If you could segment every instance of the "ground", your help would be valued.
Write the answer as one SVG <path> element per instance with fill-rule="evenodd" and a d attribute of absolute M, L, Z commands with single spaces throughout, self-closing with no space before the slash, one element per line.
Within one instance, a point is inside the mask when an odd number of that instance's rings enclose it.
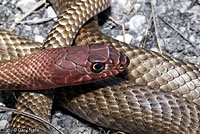
<path fill-rule="evenodd" d="M 166 54 L 180 59 L 189 61 L 193 63 L 200 64 L 200 5 L 196 4 L 190 8 L 191 0 L 152 0 L 151 2 L 146 0 L 113 0 L 111 6 L 107 11 L 103 12 L 99 19 L 101 30 L 106 34 L 118 39 L 122 39 L 123 32 L 121 25 L 115 23 L 112 19 L 113 19 L 119 23 L 125 25 L 125 38 L 127 43 L 155 51 L 161 52 L 158 46 L 158 39 L 163 54 Z M 40 19 L 45 20 L 52 17 L 50 5 L 46 4 L 35 11 L 23 20 L 21 24 L 17 25 L 13 32 L 30 39 L 42 42 L 47 36 L 53 24 L 55 19 L 48 21 L 37 23 Z M 79 118 L 59 107 L 54 107 L 52 118 L 52 124 L 65 133 L 89 134 L 110 133 L 117 133 L 112 131 L 98 127 Z M 31 8 L 31 6 L 24 6 L 22 0 L 0 0 L 0 20 L 1 28 L 8 30 L 9 28 L 17 18 L 26 12 L 26 10 Z M 14 104 L 13 93 L 4 91 L 0 93 L 0 105 L 5 105 L 11 108 Z M 0 132 L 8 127 L 11 119 L 11 112 L 0 112 Z M 26 2 L 36 2 L 33 0 L 26 0 Z M 154 16 L 156 24 L 153 21 Z M 152 16 L 152 10 L 153 9 L 154 13 Z M 157 37 L 155 31 L 157 31 Z"/>

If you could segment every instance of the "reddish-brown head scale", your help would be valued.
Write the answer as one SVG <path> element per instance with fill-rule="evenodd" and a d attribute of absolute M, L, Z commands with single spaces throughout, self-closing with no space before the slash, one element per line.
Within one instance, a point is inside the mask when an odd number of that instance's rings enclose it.
<path fill-rule="evenodd" d="M 56 60 L 54 64 L 52 64 L 50 69 L 51 77 L 52 82 L 53 82 L 59 86 L 64 85 L 75 85 L 80 84 L 87 83 L 103 79 L 113 76 L 123 71 L 128 66 L 129 62 L 129 58 L 125 55 L 122 52 L 118 51 L 112 47 L 102 44 L 94 44 L 88 46 L 70 47 L 65 49 L 67 53 L 66 54 L 61 56 Z"/>

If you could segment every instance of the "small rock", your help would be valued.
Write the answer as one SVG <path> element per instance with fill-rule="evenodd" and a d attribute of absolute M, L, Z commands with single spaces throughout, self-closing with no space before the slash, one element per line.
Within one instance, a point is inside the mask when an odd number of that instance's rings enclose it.
<path fill-rule="evenodd" d="M 18 13 L 14 15 L 14 20 L 15 22 L 19 22 L 21 17 L 21 14 Z"/>
<path fill-rule="evenodd" d="M 136 12 L 141 8 L 141 4 L 137 3 L 135 4 L 134 5 L 134 9 Z"/>
<path fill-rule="evenodd" d="M 176 51 L 177 51 L 177 44 L 175 42 L 174 44 L 170 43 L 169 44 L 165 42 L 167 45 L 165 46 L 165 50 L 170 54 L 171 54 Z"/>
<path fill-rule="evenodd" d="M 179 52 L 184 50 L 184 45 L 182 43 L 178 43 L 178 40 L 177 42 L 178 44 L 176 50 L 177 48 L 178 53 Z"/>
<path fill-rule="evenodd" d="M 157 1 L 155 0 L 151 0 L 152 4 L 155 5 L 157 4 Z"/>
<path fill-rule="evenodd" d="M 38 27 L 35 27 L 33 31 L 35 34 L 39 35 L 40 33 L 40 31 Z"/>
<path fill-rule="evenodd" d="M 19 0 L 21 1 L 17 2 L 16 7 L 18 8 L 24 13 L 28 12 L 33 6 L 34 4 L 35 6 L 36 1 L 34 0 Z"/>
<path fill-rule="evenodd" d="M 133 16 L 127 24 L 129 27 L 129 29 L 137 33 L 140 33 L 144 28 L 143 24 L 147 23 L 146 22 L 146 17 L 142 15 L 136 15 L 134 16 Z"/>
<path fill-rule="evenodd" d="M 196 56 L 186 56 L 188 60 L 192 63 L 197 63 L 198 61 L 198 57 Z"/>
<path fill-rule="evenodd" d="M 4 106 L 6 105 L 0 102 L 0 106 L 2 107 L 6 107 Z"/>
<path fill-rule="evenodd" d="M 5 5 L 9 2 L 6 0 L 4 0 L 1 2 L 3 6 L 4 5 Z"/>
<path fill-rule="evenodd" d="M 29 31 L 31 31 L 32 27 L 31 29 L 31 26 L 29 26 L 25 25 L 24 28 L 24 30 Z"/>
<path fill-rule="evenodd" d="M 0 123 L 0 130 L 3 129 L 4 129 L 8 126 L 9 122 L 6 120 L 1 120 Z"/>
<path fill-rule="evenodd" d="M 118 0 L 118 3 L 125 9 L 130 9 L 131 8 L 131 4 L 130 0 Z"/>
<path fill-rule="evenodd" d="M 200 57 L 197 57 L 197 64 L 200 65 Z"/>
<path fill-rule="evenodd" d="M 184 1 L 182 2 L 181 3 L 181 8 L 179 8 L 179 10 L 182 14 L 183 13 L 187 11 L 189 6 L 190 6 L 190 1 Z"/>
<path fill-rule="evenodd" d="M 150 49 L 153 51 L 159 53 L 159 52 L 158 48 L 153 47 L 153 48 Z"/>
<path fill-rule="evenodd" d="M 43 37 L 39 35 L 35 35 L 35 41 L 38 42 L 43 43 L 44 41 L 44 37 Z"/>
<path fill-rule="evenodd" d="M 186 29 L 185 27 L 181 27 L 179 28 L 181 33 L 183 33 L 187 30 Z"/>
<path fill-rule="evenodd" d="M 189 39 L 191 42 L 195 42 L 195 38 L 192 34 L 189 38 Z"/>
<path fill-rule="evenodd" d="M 141 42 L 143 40 L 143 36 L 138 36 L 136 39 L 136 41 Z"/>
<path fill-rule="evenodd" d="M 172 53 L 170 57 L 172 57 L 180 59 L 185 60 L 184 57 L 179 53 L 176 52 Z"/>
<path fill-rule="evenodd" d="M 55 116 L 58 117 L 62 116 L 62 113 L 59 111 L 55 113 Z"/>
<path fill-rule="evenodd" d="M 16 4 L 16 0 L 12 0 L 11 3 L 11 4 L 15 5 L 13 4 Z"/>
<path fill-rule="evenodd" d="M 133 37 L 131 37 L 133 36 L 129 34 L 125 34 L 125 42 L 128 44 L 130 44 Z M 123 42 L 123 35 L 120 35 L 116 37 L 116 39 Z"/>
<path fill-rule="evenodd" d="M 57 16 L 55 12 L 52 7 L 48 7 L 46 11 L 47 17 L 48 18 L 56 18 Z"/>
<path fill-rule="evenodd" d="M 158 14 L 162 14 L 167 12 L 167 7 L 165 6 L 159 6 L 155 8 L 155 12 Z"/>

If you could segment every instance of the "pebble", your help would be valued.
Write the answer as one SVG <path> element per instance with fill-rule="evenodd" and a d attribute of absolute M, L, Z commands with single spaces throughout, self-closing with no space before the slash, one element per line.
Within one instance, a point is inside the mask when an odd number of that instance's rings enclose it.
<path fill-rule="evenodd" d="M 185 1 L 181 2 L 181 4 L 182 8 L 179 8 L 179 10 L 181 13 L 185 13 L 188 9 L 188 7 L 189 7 L 191 2 L 189 1 Z"/>
<path fill-rule="evenodd" d="M 0 130 L 3 129 L 4 129 L 8 126 L 9 122 L 6 120 L 1 120 L 0 123 Z"/>
<path fill-rule="evenodd" d="M 2 3 L 2 5 L 5 5 L 9 2 L 7 0 L 3 0 Z"/>
<path fill-rule="evenodd" d="M 197 63 L 198 59 L 198 57 L 196 56 L 186 56 L 188 60 L 192 63 Z"/>
<path fill-rule="evenodd" d="M 131 6 L 131 1 L 129 0 L 118 0 L 118 3 L 125 9 L 130 9 L 132 5 Z"/>
<path fill-rule="evenodd" d="M 13 4 L 16 4 L 16 0 L 12 0 L 11 3 L 11 4 L 15 5 Z"/>
<path fill-rule="evenodd" d="M 35 34 L 39 35 L 40 33 L 40 31 L 38 27 L 35 27 L 33 31 Z"/>
<path fill-rule="evenodd" d="M 48 7 L 46 11 L 47 17 L 50 18 L 56 18 L 57 16 L 53 8 L 52 7 Z"/>
<path fill-rule="evenodd" d="M 43 43 L 44 41 L 44 37 L 43 37 L 39 35 L 35 35 L 35 39 L 33 39 L 37 42 Z"/>
<path fill-rule="evenodd" d="M 187 30 L 186 29 L 185 27 L 181 27 L 179 28 L 181 33 L 183 33 Z"/>
<path fill-rule="evenodd" d="M 135 6 L 133 6 L 136 13 L 141 7 L 141 4 L 137 3 L 135 4 L 133 5 Z"/>
<path fill-rule="evenodd" d="M 19 0 L 21 1 L 17 2 L 16 7 L 18 8 L 24 13 L 28 12 L 33 6 L 34 4 L 35 6 L 36 1 L 34 0 Z"/>
<path fill-rule="evenodd" d="M 161 5 L 161 6 L 156 7 L 155 10 L 156 14 L 163 14 L 167 12 L 167 7 Z"/>
<path fill-rule="evenodd" d="M 133 37 L 133 36 L 129 34 L 125 34 L 125 43 L 130 44 Z M 123 37 L 123 35 L 120 35 L 115 38 L 116 39 L 120 41 L 124 42 Z"/>
<path fill-rule="evenodd" d="M 189 39 L 191 42 L 195 42 L 195 38 L 192 34 L 189 38 Z"/>
<path fill-rule="evenodd" d="M 24 30 L 29 31 L 33 30 L 32 29 L 31 26 L 29 26 L 25 25 L 24 28 Z"/>
<path fill-rule="evenodd" d="M 200 57 L 197 57 L 197 64 L 200 65 L 199 62 L 200 64 Z"/>
<path fill-rule="evenodd" d="M 59 111 L 55 113 L 55 116 L 58 117 L 62 116 L 62 112 L 61 114 Z"/>
<path fill-rule="evenodd" d="M 143 24 L 147 23 L 146 22 L 146 17 L 142 15 L 136 15 L 132 17 L 128 23 L 125 23 L 128 25 L 129 29 L 137 33 L 141 33 L 142 30 L 144 30 L 144 28 Z"/>
<path fill-rule="evenodd" d="M 150 49 L 153 51 L 159 53 L 159 52 L 158 48 L 154 47 Z"/>
<path fill-rule="evenodd" d="M 157 2 L 156 0 L 151 0 L 151 1 L 154 6 L 158 3 Z"/>
<path fill-rule="evenodd" d="M 5 107 L 5 103 L 4 105 L 1 101 L 0 104 L 0 106 L 3 107 Z"/>
<path fill-rule="evenodd" d="M 141 42 L 143 40 L 143 36 L 141 35 L 140 37 L 139 35 L 136 39 L 137 42 Z"/>

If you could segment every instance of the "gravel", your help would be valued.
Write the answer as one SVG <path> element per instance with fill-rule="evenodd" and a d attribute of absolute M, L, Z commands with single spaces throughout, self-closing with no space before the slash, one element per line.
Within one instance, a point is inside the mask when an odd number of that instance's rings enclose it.
<path fill-rule="evenodd" d="M 197 4 L 190 9 L 188 8 L 192 0 L 162 0 L 156 1 L 154 0 L 154 7 L 157 26 L 161 47 L 164 54 L 192 62 L 200 65 L 200 6 Z M 149 1 L 141 0 L 113 0 L 110 8 L 99 16 L 99 21 L 101 29 L 104 33 L 120 40 L 122 40 L 122 27 L 107 18 L 109 16 L 121 23 L 125 24 L 126 42 L 136 46 L 143 47 L 143 41 L 145 37 L 148 37 L 144 47 L 151 50 L 159 52 L 157 41 L 155 34 L 154 25 L 152 25 L 152 15 L 151 4 Z M 55 105 L 53 112 L 52 119 L 52 124 L 58 128 L 66 134 L 70 133 L 77 134 L 85 134 L 116 133 L 107 129 L 102 129 L 102 128 L 89 123 L 77 117 L 63 109 Z M 8 30 L 14 21 L 25 12 L 32 7 L 33 4 L 24 5 L 23 0 L 0 0 L 0 23 L 2 28 Z M 14 29 L 14 33 L 18 34 L 27 38 L 41 42 L 46 38 L 54 22 L 53 18 L 51 21 L 42 22 L 38 24 L 30 24 L 24 23 L 19 25 Z M 51 6 L 47 5 L 38 9 L 25 19 L 24 21 L 29 22 L 32 20 L 38 20 L 56 17 Z M 0 94 L 0 103 L 1 107 L 4 103 L 7 107 L 13 107 L 15 100 L 12 93 L 13 92 L 3 91 Z M 8 130 L 11 119 L 11 112 L 0 112 L 0 132 Z M 34 0 L 24 0 L 27 2 L 34 2 Z M 145 32 L 149 29 L 148 36 Z"/>

